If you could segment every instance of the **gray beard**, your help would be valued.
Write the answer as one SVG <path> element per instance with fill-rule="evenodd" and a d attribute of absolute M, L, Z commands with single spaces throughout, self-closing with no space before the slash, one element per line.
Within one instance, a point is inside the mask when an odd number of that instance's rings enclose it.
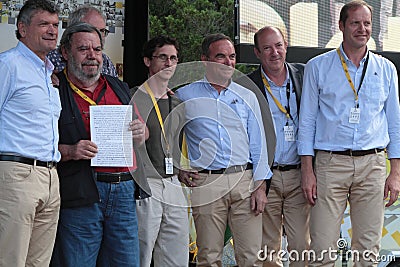
<path fill-rule="evenodd" d="M 100 77 L 101 72 L 103 63 L 101 63 L 98 67 L 98 71 L 94 74 L 87 74 L 84 72 L 83 71 L 81 65 L 76 63 L 76 62 L 71 56 L 68 61 L 68 67 L 70 72 L 79 80 L 83 83 L 88 84 L 92 84 L 96 82 Z"/>

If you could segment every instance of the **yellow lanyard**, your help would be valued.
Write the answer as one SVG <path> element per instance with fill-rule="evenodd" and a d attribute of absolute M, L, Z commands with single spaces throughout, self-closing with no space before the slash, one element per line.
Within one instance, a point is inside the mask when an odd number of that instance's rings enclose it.
<path fill-rule="evenodd" d="M 341 53 L 339 48 L 336 49 L 336 50 L 340 58 L 343 69 L 345 73 L 347 79 L 353 91 L 355 98 L 356 105 L 358 108 L 358 92 L 360 89 L 365 76 L 366 71 L 368 63 L 369 58 L 369 54 L 368 53 L 366 61 L 364 64 L 362 75 L 358 90 L 356 90 L 351 78 L 349 72 L 347 65 L 343 56 Z"/>
<path fill-rule="evenodd" d="M 158 119 L 163 135 L 165 142 L 167 146 L 167 154 L 169 154 L 170 148 L 169 150 L 169 145 L 167 140 L 164 128 L 164 126 L 160 110 L 157 102 L 152 91 L 147 82 L 145 82 L 144 85 L 145 88 L 148 94 L 149 94 L 156 112 Z M 168 156 L 169 158 L 169 155 Z"/>
<path fill-rule="evenodd" d="M 64 69 L 64 73 L 69 84 L 73 91 L 76 92 L 79 96 L 90 104 L 96 106 L 97 104 L 96 102 L 91 99 L 84 93 L 72 83 L 69 79 L 67 75 L 66 69 Z"/>
<path fill-rule="evenodd" d="M 336 49 L 338 50 L 336 50 L 340 58 L 343 69 L 345 73 L 347 79 L 353 91 L 355 97 L 355 101 L 358 102 L 358 94 L 353 83 L 349 73 L 348 68 L 343 56 L 342 55 L 339 48 Z"/>
<path fill-rule="evenodd" d="M 291 119 L 291 115 L 287 112 L 286 108 L 282 106 L 282 105 L 279 101 L 272 93 L 271 88 L 267 80 L 263 74 L 261 74 L 262 80 L 264 84 L 264 85 L 269 93 L 273 99 L 275 103 L 281 112 L 285 114 L 288 119 Z M 289 98 L 288 101 L 289 103 Z"/>

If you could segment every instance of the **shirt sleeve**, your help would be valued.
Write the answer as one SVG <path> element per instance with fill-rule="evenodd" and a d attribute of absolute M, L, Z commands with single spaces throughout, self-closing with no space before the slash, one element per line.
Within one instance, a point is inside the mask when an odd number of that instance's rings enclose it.
<path fill-rule="evenodd" d="M 2 111 L 6 101 L 10 96 L 11 94 L 10 90 L 11 86 L 11 72 L 8 67 L 8 66 L 4 61 L 0 61 L 0 71 L 2 78 L 1 77 L 0 88 L 0 115 Z"/>
<path fill-rule="evenodd" d="M 398 78 L 396 70 L 394 66 L 390 62 L 390 70 L 388 71 L 391 75 L 389 78 L 389 94 L 387 99 L 384 105 L 385 113 L 387 118 L 388 124 L 388 132 L 390 140 L 387 149 L 389 159 L 394 158 L 400 158 L 400 110 L 399 103 L 398 82 Z"/>
<path fill-rule="evenodd" d="M 109 57 L 105 54 L 103 52 L 103 65 L 102 74 L 106 74 L 114 77 L 118 77 L 118 75 L 115 67 L 113 63 Z"/>
<path fill-rule="evenodd" d="M 250 159 L 253 164 L 253 179 L 254 181 L 270 179 L 272 177 L 272 173 L 269 167 L 268 163 L 268 159 L 267 146 L 261 112 L 258 102 L 255 96 L 256 95 L 252 95 L 248 104 L 249 108 L 249 115 L 247 128 L 249 140 L 250 155 Z"/>
<path fill-rule="evenodd" d="M 54 66 L 54 72 L 56 73 L 60 72 L 64 69 L 66 64 L 65 63 L 62 59 L 62 57 L 58 49 L 56 49 L 51 51 L 50 51 L 47 56 L 47 57 L 51 62 Z"/>
<path fill-rule="evenodd" d="M 316 128 L 316 122 L 319 108 L 318 103 L 318 70 L 312 61 L 306 65 L 304 73 L 302 92 L 300 108 L 298 142 L 297 140 L 298 152 L 299 155 L 309 155 L 314 156 L 314 147 Z"/>

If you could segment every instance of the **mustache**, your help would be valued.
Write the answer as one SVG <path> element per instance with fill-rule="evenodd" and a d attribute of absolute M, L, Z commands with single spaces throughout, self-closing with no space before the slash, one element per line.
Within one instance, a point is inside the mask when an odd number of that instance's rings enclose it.
<path fill-rule="evenodd" d="M 94 60 L 88 60 L 83 62 L 82 61 L 82 66 L 99 66 L 100 64 L 100 63 Z"/>

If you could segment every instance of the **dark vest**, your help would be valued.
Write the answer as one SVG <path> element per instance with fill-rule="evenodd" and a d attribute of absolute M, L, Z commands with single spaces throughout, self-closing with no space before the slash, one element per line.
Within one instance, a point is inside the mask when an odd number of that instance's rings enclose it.
<path fill-rule="evenodd" d="M 99 201 L 99 195 L 94 177 L 94 171 L 90 164 L 90 160 L 71 160 L 60 162 L 57 167 L 60 183 L 61 205 L 62 208 L 76 207 L 93 204 Z M 72 90 L 63 72 L 61 72 L 57 75 L 60 81 L 60 85 L 59 90 L 62 109 L 58 125 L 59 129 L 59 144 L 64 144 L 71 145 L 75 144 L 80 140 L 90 139 L 85 129 L 83 121 L 78 107 L 75 101 Z M 103 75 L 106 79 L 112 89 L 123 104 L 129 104 L 130 100 L 128 85 L 117 78 L 107 75 Z M 139 198 L 143 198 L 149 196 L 141 192 L 137 191 L 135 195 Z M 142 188 L 147 192 L 150 194 L 150 188 Z M 141 164 L 137 157 L 138 170 Z M 139 171 L 140 175 L 143 175 L 142 171 Z M 135 171 L 135 181 L 137 175 Z M 139 186 L 135 187 L 139 190 Z"/>

